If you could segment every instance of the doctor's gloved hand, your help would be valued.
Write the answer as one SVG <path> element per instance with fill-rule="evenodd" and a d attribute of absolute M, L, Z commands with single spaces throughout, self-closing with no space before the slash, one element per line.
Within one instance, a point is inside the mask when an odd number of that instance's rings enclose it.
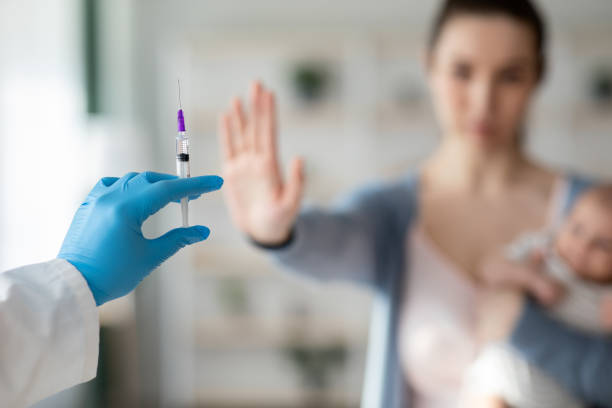
<path fill-rule="evenodd" d="M 74 265 L 85 278 L 92 292 L 98 306 L 108 301 L 128 294 L 153 270 L 184 246 L 198 242 L 207 238 L 210 232 L 208 228 L 201 226 L 174 229 L 155 239 L 148 239 L 143 236 L 141 229 L 143 222 L 170 202 L 179 200 L 183 197 L 196 197 L 203 193 L 219 190 L 224 181 L 218 176 L 204 176 L 179 179 L 172 175 L 150 172 L 129 173 L 120 178 L 109 177 L 103 178 L 96 184 L 77 211 L 61 248 L 58 258 L 62 258 Z"/>

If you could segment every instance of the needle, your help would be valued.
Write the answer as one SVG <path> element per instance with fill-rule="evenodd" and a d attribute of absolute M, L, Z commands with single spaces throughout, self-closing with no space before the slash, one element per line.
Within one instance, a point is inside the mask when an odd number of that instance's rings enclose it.
<path fill-rule="evenodd" d="M 181 94 L 180 83 L 180 79 L 177 79 L 178 87 L 178 94 L 179 104 L 179 108 L 182 109 Z"/>

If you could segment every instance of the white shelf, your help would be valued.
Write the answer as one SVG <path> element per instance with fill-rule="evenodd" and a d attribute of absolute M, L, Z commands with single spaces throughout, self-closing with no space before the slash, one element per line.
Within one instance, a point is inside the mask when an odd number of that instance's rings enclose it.
<path fill-rule="evenodd" d="M 348 390 L 335 389 L 327 392 L 285 390 L 279 389 L 272 392 L 253 389 L 241 390 L 238 392 L 234 389 L 229 388 L 227 389 L 202 389 L 197 391 L 197 401 L 204 406 L 222 408 L 222 407 L 233 408 L 249 407 L 284 408 L 294 407 L 299 408 L 304 408 L 304 401 L 310 401 L 321 398 L 325 398 L 328 403 L 327 407 L 357 407 L 359 404 L 360 395 Z"/>
<path fill-rule="evenodd" d="M 366 350 L 367 342 L 367 330 L 351 327 L 340 319 L 309 318 L 297 319 L 291 322 L 282 321 L 276 323 L 266 320 L 248 317 L 241 317 L 210 319 L 196 323 L 195 335 L 197 347 L 204 349 L 254 349 L 265 348 L 280 349 L 292 345 L 301 345 L 319 347 L 340 344 L 352 349 Z"/>

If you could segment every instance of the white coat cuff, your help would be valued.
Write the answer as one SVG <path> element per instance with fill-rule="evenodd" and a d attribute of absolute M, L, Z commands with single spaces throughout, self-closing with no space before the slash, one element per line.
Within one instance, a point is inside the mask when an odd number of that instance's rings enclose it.
<path fill-rule="evenodd" d="M 83 325 L 85 343 L 84 348 L 85 352 L 84 356 L 82 376 L 81 380 L 84 382 L 94 378 L 96 376 L 98 359 L 99 343 L 99 319 L 98 310 L 92 293 L 86 281 L 80 272 L 70 263 L 63 259 L 56 259 L 51 262 L 51 267 L 58 272 L 64 282 L 70 287 L 76 302 L 76 310 L 80 312 Z"/>

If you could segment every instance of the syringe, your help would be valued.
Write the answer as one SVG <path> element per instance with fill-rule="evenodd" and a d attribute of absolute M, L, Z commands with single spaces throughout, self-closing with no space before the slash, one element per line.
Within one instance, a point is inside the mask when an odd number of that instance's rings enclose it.
<path fill-rule="evenodd" d="M 178 132 L 176 138 L 176 159 L 177 175 L 182 178 L 190 177 L 190 173 L 189 140 L 186 131 L 184 117 L 180 95 L 180 81 L 178 81 L 179 111 L 178 109 L 177 116 Z M 183 227 L 188 227 L 188 197 L 181 198 L 181 210 Z"/>

